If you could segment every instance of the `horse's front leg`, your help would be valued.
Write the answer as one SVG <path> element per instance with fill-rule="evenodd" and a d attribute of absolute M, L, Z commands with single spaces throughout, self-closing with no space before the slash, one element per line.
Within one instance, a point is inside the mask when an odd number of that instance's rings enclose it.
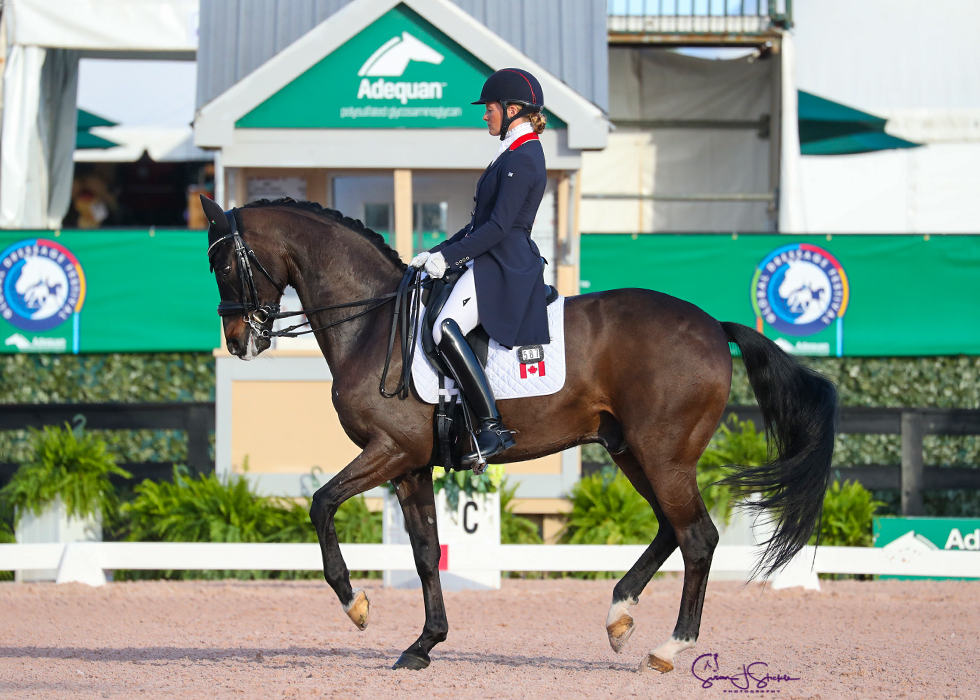
<path fill-rule="evenodd" d="M 360 630 L 364 630 L 368 624 L 370 603 L 363 590 L 354 591 L 350 585 L 349 572 L 341 554 L 334 523 L 334 517 L 340 505 L 350 498 L 391 480 L 409 468 L 409 457 L 390 442 L 375 441 L 368 444 L 359 456 L 313 495 L 310 516 L 317 533 L 322 555 L 324 578 L 333 589 L 347 614 Z"/>
<path fill-rule="evenodd" d="M 447 638 L 448 624 L 442 593 L 439 571 L 440 549 L 436 521 L 437 517 L 433 489 L 431 468 L 421 468 L 393 480 L 413 549 L 416 566 L 422 585 L 426 618 L 422 634 L 399 658 L 392 669 L 421 670 L 430 664 L 429 653 L 434 646 Z"/>

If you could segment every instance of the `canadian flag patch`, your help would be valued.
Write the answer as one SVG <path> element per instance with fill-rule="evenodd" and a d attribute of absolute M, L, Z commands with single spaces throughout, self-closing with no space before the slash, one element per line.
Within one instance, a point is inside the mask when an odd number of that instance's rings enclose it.
<path fill-rule="evenodd" d="M 541 345 L 520 346 L 517 350 L 517 355 L 520 365 L 520 378 L 525 379 L 532 377 L 545 377 L 545 366 L 543 349 Z"/>
<path fill-rule="evenodd" d="M 520 375 L 522 379 L 526 379 L 530 377 L 544 377 L 546 373 L 544 360 L 535 364 L 520 364 Z"/>

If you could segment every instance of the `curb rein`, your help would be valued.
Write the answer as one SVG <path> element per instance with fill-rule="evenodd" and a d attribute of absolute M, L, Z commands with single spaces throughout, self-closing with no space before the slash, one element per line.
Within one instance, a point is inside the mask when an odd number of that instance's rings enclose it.
<path fill-rule="evenodd" d="M 260 304 L 252 269 L 253 264 L 272 284 L 281 297 L 284 291 L 258 260 L 254 252 L 244 241 L 241 234 L 240 210 L 234 207 L 227 216 L 232 231 L 214 241 L 207 250 L 211 273 L 214 272 L 214 251 L 220 244 L 230 240 L 233 244 L 238 267 L 238 275 L 241 286 L 241 302 L 221 300 L 217 308 L 218 316 L 225 317 L 240 315 L 254 333 L 264 338 L 294 337 L 326 330 L 368 314 L 394 300 L 395 304 L 385 362 L 379 386 L 380 393 L 386 398 L 398 397 L 403 400 L 408 398 L 412 365 L 415 349 L 415 335 L 420 312 L 422 283 L 420 270 L 408 267 L 396 292 L 358 301 L 290 312 L 281 312 L 279 304 Z M 313 329 L 308 316 L 313 313 L 368 305 L 368 308 L 346 317 Z M 391 393 L 385 387 L 393 354 L 396 332 L 401 329 L 400 348 L 403 360 L 402 372 L 398 384 Z M 262 326 L 276 320 L 306 315 L 307 320 L 276 331 Z M 311 326 L 305 330 L 299 331 L 303 326 Z"/>

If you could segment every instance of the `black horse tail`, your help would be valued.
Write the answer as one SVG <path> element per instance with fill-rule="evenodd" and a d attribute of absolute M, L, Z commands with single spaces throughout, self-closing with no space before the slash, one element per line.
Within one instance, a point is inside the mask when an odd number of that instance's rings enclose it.
<path fill-rule="evenodd" d="M 802 549 L 821 520 L 824 498 L 829 483 L 834 446 L 838 404 L 836 387 L 830 380 L 804 365 L 754 329 L 736 323 L 724 322 L 720 323 L 729 340 L 739 346 L 751 385 L 761 410 L 768 443 L 769 461 L 761 466 L 733 465 L 735 473 L 719 482 L 729 486 L 742 496 L 758 492 L 762 497 L 745 505 L 751 512 L 769 511 L 775 528 L 754 571 L 767 577 L 786 564 Z"/>

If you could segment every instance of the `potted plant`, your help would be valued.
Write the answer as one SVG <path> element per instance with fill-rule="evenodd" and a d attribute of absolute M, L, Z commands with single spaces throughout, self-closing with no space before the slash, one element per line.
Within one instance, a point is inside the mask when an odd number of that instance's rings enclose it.
<path fill-rule="evenodd" d="M 112 474 L 131 479 L 130 474 L 116 465 L 114 457 L 107 451 L 105 442 L 84 432 L 82 424 L 73 429 L 66 423 L 64 428 L 48 426 L 41 430 L 31 429 L 30 444 L 31 458 L 21 465 L 9 483 L 0 492 L 0 498 L 6 507 L 13 508 L 17 543 L 101 541 L 103 517 L 110 515 L 117 507 L 116 493 L 109 479 Z M 55 580 L 56 571 L 18 571 L 18 581 Z"/>

